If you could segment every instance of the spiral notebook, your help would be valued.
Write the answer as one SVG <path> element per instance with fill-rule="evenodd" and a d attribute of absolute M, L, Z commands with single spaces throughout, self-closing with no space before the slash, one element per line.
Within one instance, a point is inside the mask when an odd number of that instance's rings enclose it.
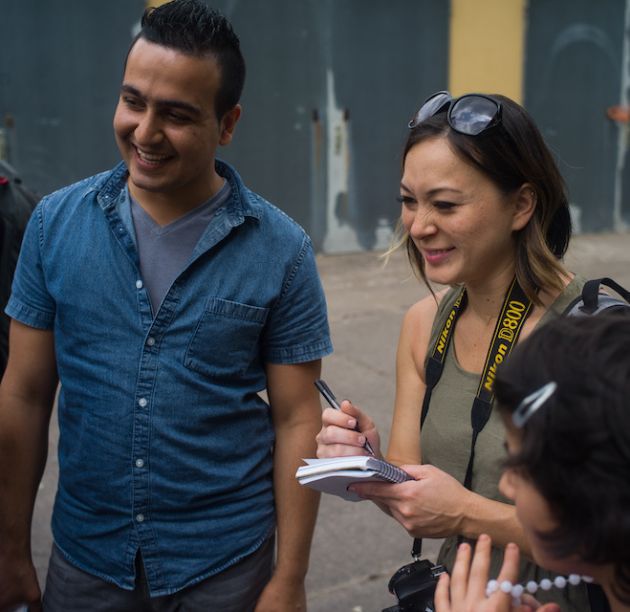
<path fill-rule="evenodd" d="M 396 466 L 376 457 L 360 455 L 322 459 L 304 459 L 307 465 L 299 467 L 296 473 L 296 477 L 300 484 L 327 493 L 337 495 L 349 501 L 362 501 L 359 496 L 347 489 L 353 483 L 371 481 L 397 483 L 412 479 L 410 475 Z"/>

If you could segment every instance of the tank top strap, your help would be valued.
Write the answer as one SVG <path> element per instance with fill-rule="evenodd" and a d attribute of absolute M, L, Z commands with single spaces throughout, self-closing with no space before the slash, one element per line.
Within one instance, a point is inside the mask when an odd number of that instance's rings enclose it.
<path fill-rule="evenodd" d="M 424 364 L 426 369 L 428 359 L 430 356 L 432 347 L 434 347 L 439 335 L 443 329 L 447 319 L 460 292 L 461 288 L 459 285 L 454 287 L 450 288 L 438 304 L 438 308 L 432 325 L 430 338 Z"/>

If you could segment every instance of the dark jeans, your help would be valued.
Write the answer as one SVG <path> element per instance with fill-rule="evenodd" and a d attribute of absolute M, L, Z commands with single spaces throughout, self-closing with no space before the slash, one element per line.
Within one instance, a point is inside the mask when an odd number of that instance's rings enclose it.
<path fill-rule="evenodd" d="M 235 565 L 220 573 L 171 595 L 150 598 L 143 565 L 139 556 L 136 561 L 136 588 L 132 591 L 125 590 L 74 567 L 63 556 L 57 547 L 53 545 L 43 600 L 44 612 L 200 612 L 246 612 L 253 611 L 258 598 L 272 575 L 275 537 L 271 537 L 258 550 Z"/>

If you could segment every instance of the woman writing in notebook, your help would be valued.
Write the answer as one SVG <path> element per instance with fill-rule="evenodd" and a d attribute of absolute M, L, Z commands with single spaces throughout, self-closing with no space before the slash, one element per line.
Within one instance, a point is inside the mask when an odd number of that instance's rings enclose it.
<path fill-rule="evenodd" d="M 458 539 L 475 540 L 482 534 L 489 534 L 494 542 L 493 568 L 498 574 L 504 546 L 515 541 L 528 556 L 529 548 L 513 506 L 498 492 L 504 439 L 500 418 L 492 408 L 492 385 L 497 366 L 506 358 L 512 347 L 539 326 L 560 313 L 581 291 L 583 282 L 568 272 L 561 263 L 572 233 L 565 184 L 536 126 L 522 107 L 504 96 L 471 94 L 454 99 L 445 91 L 431 96 L 413 117 L 404 151 L 400 192 L 400 246 L 405 247 L 413 269 L 424 281 L 452 287 L 415 303 L 404 317 L 397 352 L 396 399 L 387 459 L 408 471 L 416 480 L 396 485 L 362 484 L 355 490 L 398 520 L 413 537 L 446 538 L 438 561 L 452 568 Z M 328 409 L 323 414 L 323 426 L 317 438 L 319 457 L 363 454 L 365 437 L 379 455 L 380 441 L 371 418 L 345 400 L 341 412 Z M 580 585 L 568 591 L 569 602 L 579 609 L 588 610 L 586 592 Z M 522 563 L 520 579 L 541 575 L 538 567 L 528 561 Z"/>

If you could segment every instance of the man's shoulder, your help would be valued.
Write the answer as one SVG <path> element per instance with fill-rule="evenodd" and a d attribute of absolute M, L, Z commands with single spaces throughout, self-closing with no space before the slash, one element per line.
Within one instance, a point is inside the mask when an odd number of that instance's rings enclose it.
<path fill-rule="evenodd" d="M 122 169 L 120 164 L 113 169 L 98 173 L 62 187 L 46 195 L 42 200 L 42 204 L 55 204 L 65 202 L 73 198 L 81 200 L 90 193 L 96 193 L 102 190 L 112 177 Z"/>
<path fill-rule="evenodd" d="M 229 180 L 233 188 L 238 190 L 241 210 L 243 214 L 257 219 L 266 236 L 272 237 L 280 236 L 285 240 L 293 239 L 301 243 L 310 239 L 302 226 L 285 212 L 261 195 L 247 187 L 236 170 L 231 165 L 217 159 L 217 168 L 220 174 Z"/>
<path fill-rule="evenodd" d="M 250 190 L 249 188 L 245 187 L 245 191 L 249 199 L 250 203 L 260 211 L 260 218 L 268 221 L 271 227 L 276 228 L 282 232 L 290 232 L 301 237 L 307 235 L 301 225 L 276 205 L 272 203 L 259 194 Z"/>

